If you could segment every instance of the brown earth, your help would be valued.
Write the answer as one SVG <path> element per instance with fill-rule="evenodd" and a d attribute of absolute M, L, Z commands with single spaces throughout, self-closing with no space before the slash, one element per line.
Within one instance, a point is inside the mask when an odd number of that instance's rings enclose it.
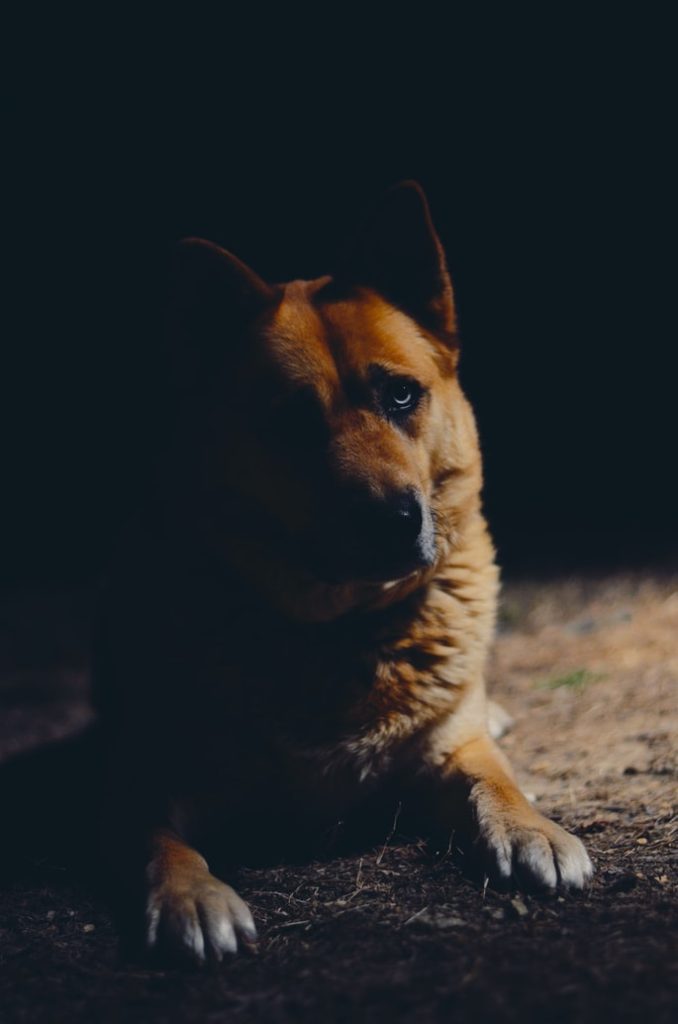
<path fill-rule="evenodd" d="M 640 575 L 511 584 L 505 591 L 500 633 L 490 668 L 491 692 L 516 719 L 512 731 L 502 740 L 526 792 L 534 795 L 538 807 L 584 838 L 598 870 L 584 895 L 534 896 L 494 892 L 463 873 L 464 862 L 456 850 L 432 851 L 395 833 L 359 855 L 310 864 L 242 871 L 237 884 L 256 915 L 262 938 L 260 955 L 235 959 L 214 972 L 151 969 L 122 955 L 108 905 L 92 883 L 52 851 L 47 832 L 69 830 L 59 808 L 48 826 L 23 789 L 20 800 L 34 827 L 33 848 L 7 871 L 0 895 L 0 1020 L 92 1020 L 300 1022 L 351 1021 L 666 1021 L 678 1018 L 678 900 L 676 786 L 678 739 L 678 577 Z M 88 722 L 85 645 L 88 594 L 14 594 L 0 601 L 0 751 L 7 765 L 0 769 L 0 785 L 11 804 L 13 755 L 78 731 Z M 86 775 L 81 766 L 69 778 Z"/>

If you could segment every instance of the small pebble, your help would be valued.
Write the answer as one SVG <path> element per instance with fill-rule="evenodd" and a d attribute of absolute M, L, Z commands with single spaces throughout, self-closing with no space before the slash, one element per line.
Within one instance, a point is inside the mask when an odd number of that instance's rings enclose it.
<path fill-rule="evenodd" d="M 582 635 L 596 631 L 598 625 L 595 619 L 591 618 L 586 618 L 570 624 L 566 625 L 565 629 L 569 632 Z"/>
<path fill-rule="evenodd" d="M 511 904 L 515 911 L 518 916 L 521 917 L 527 916 L 529 912 L 527 907 L 522 899 L 516 897 L 511 900 Z"/>

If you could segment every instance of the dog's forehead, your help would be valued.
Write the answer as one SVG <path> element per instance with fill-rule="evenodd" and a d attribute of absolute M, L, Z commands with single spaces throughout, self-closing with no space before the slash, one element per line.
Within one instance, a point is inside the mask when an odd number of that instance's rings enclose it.
<path fill-rule="evenodd" d="M 328 395 L 340 386 L 341 380 L 351 376 L 364 376 L 370 366 L 377 364 L 394 373 L 414 376 L 425 386 L 431 385 L 440 374 L 431 342 L 410 318 L 373 292 L 365 289 L 356 292 L 349 298 L 328 301 L 322 297 L 328 278 L 311 282 L 295 281 L 284 286 L 283 296 L 264 332 L 267 349 L 289 379 L 297 384 L 310 384 Z"/>
<path fill-rule="evenodd" d="M 281 300 L 263 329 L 263 338 L 266 350 L 277 367 L 292 384 L 310 385 L 329 397 L 339 383 L 339 372 L 334 360 L 325 323 L 313 301 L 313 282 L 295 281 L 284 286 Z"/>

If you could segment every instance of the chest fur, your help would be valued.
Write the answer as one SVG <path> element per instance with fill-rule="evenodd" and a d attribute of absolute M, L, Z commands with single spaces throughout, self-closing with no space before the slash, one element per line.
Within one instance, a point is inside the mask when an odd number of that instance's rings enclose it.
<path fill-rule="evenodd" d="M 382 776 L 415 749 L 420 735 L 455 711 L 471 687 L 482 686 L 483 667 L 493 629 L 496 586 L 494 571 L 465 585 L 449 571 L 402 605 L 375 613 L 352 616 L 335 623 L 300 626 L 269 622 L 231 623 L 230 631 L 222 634 L 207 671 L 205 701 L 195 709 L 203 720 L 197 729 L 217 756 L 222 756 L 224 729 L 231 735 L 236 752 L 244 743 L 259 756 L 264 749 L 296 774 L 322 778 L 346 776 L 363 781 Z"/>
<path fill-rule="evenodd" d="M 167 785 L 203 789 L 208 778 L 219 792 L 231 785 L 247 791 L 314 793 L 320 798 L 333 789 L 344 793 L 382 779 L 414 757 L 422 737 L 440 721 L 455 714 L 470 689 L 482 687 L 483 667 L 493 630 L 498 576 L 488 547 L 474 564 L 461 552 L 424 588 L 403 601 L 378 611 L 357 613 L 326 623 L 293 624 L 249 602 L 236 590 L 218 591 L 185 585 L 154 600 L 140 591 L 138 614 L 127 602 L 128 636 L 123 645 L 117 624 L 114 639 L 120 662 L 111 682 L 119 717 L 143 740 L 143 758 L 166 766 Z"/>

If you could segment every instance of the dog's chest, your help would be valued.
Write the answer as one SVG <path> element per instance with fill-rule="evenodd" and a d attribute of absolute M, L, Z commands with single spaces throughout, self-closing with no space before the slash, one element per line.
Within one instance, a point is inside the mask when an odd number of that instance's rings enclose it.
<path fill-rule="evenodd" d="M 260 774 L 268 788 L 289 784 L 295 792 L 369 786 L 402 765 L 430 724 L 453 711 L 474 668 L 480 646 L 476 623 L 468 622 L 462 632 L 436 600 L 326 625 L 298 626 L 277 622 L 240 624 L 236 630 L 221 635 L 210 660 L 203 697 L 198 707 L 202 757 L 209 759 L 213 772 L 232 778 L 235 770 L 252 783 Z"/>

